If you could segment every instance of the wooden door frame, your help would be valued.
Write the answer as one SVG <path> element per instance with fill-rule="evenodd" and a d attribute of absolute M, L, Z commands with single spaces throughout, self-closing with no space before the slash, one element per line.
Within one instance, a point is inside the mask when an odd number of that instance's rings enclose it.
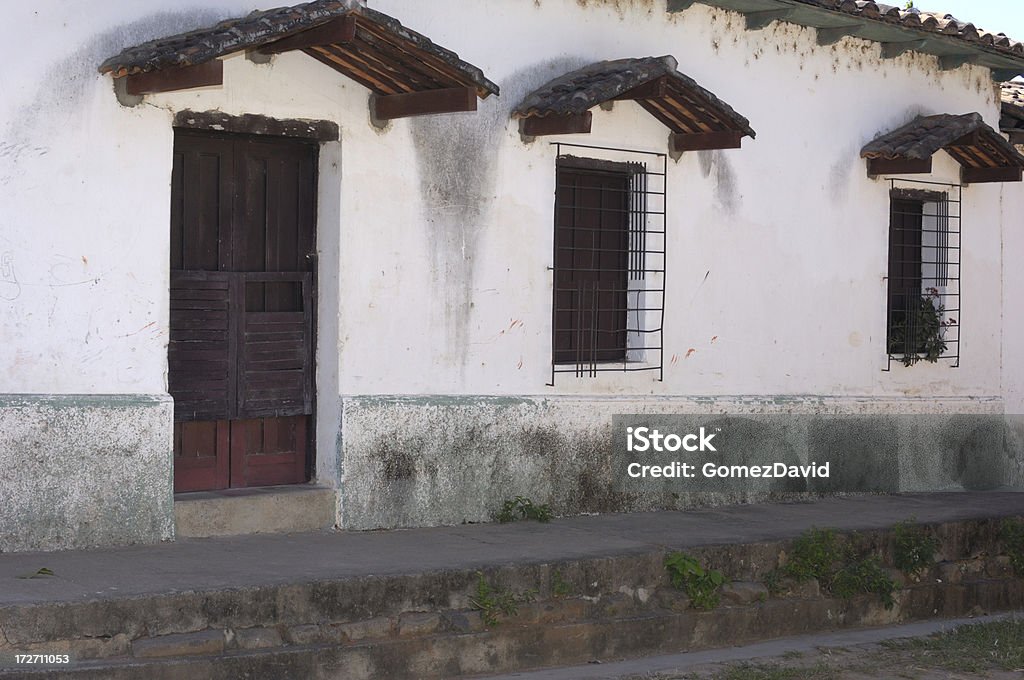
<path fill-rule="evenodd" d="M 306 145 L 314 151 L 313 173 L 310 181 L 313 188 L 311 250 L 305 255 L 310 261 L 310 313 L 311 317 L 310 340 L 310 388 L 311 408 L 307 418 L 308 426 L 305 433 L 306 447 L 304 468 L 306 484 L 315 479 L 317 456 L 316 450 L 318 425 L 317 410 L 317 355 L 319 328 L 319 259 L 318 254 L 320 193 L 319 189 L 321 146 L 324 142 L 338 141 L 340 137 L 338 125 L 330 121 L 279 120 L 257 115 L 232 116 L 218 112 L 197 113 L 189 111 L 183 111 L 176 114 L 173 126 L 172 146 L 180 134 L 234 140 L 249 138 L 261 142 L 290 141 Z M 168 259 L 167 278 L 169 287 L 171 267 Z"/>

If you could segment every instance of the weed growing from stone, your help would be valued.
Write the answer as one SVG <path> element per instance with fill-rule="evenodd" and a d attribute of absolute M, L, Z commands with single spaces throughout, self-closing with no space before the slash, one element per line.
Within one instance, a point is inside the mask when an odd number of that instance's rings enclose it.
<path fill-rule="evenodd" d="M 518 613 L 519 605 L 533 601 L 536 591 L 527 591 L 518 595 L 508 590 L 493 586 L 487 581 L 482 572 L 477 572 L 478 576 L 475 594 L 469 601 L 473 609 L 480 611 L 483 622 L 488 628 L 497 625 L 500 615 L 513 616 Z"/>
<path fill-rule="evenodd" d="M 898 586 L 887 575 L 877 558 L 864 555 L 858 557 L 850 545 L 841 543 L 834 529 L 823 529 L 811 528 L 795 541 L 788 561 L 782 570 L 783 574 L 801 582 L 817 578 L 821 589 L 843 599 L 849 599 L 858 594 L 867 593 L 878 595 L 887 609 L 894 606 L 893 594 Z"/>
<path fill-rule="evenodd" d="M 896 589 L 896 584 L 890 579 L 877 558 L 872 556 L 868 556 L 845 564 L 837 571 L 831 586 L 831 592 L 838 597 L 847 600 L 858 594 L 865 593 L 874 594 L 879 597 L 887 609 L 891 609 L 895 605 L 893 594 Z"/>
<path fill-rule="evenodd" d="M 1024 522 L 1019 519 L 1006 519 L 1002 524 L 1000 530 L 1000 537 L 1003 543 L 1005 553 L 1010 557 L 1011 563 L 1015 573 L 1019 576 L 1024 576 Z"/>
<path fill-rule="evenodd" d="M 522 496 L 518 496 L 510 500 L 506 500 L 497 515 L 497 519 L 501 524 L 521 520 L 533 520 L 543 523 L 550 522 L 553 517 L 553 512 L 547 504 L 536 504 L 530 499 Z"/>
<path fill-rule="evenodd" d="M 783 574 L 801 582 L 816 578 L 824 589 L 831 585 L 839 564 L 843 563 L 845 556 L 837 538 L 835 530 L 812 528 L 796 539 L 787 563 L 782 569 Z"/>
<path fill-rule="evenodd" d="M 770 596 L 776 596 L 781 594 L 783 590 L 781 579 L 782 576 L 779 569 L 773 569 L 765 574 L 763 582 Z"/>
<path fill-rule="evenodd" d="M 551 581 L 551 587 L 552 595 L 556 598 L 566 597 L 571 594 L 571 584 L 564 579 L 560 571 L 561 570 L 553 570 Z"/>
<path fill-rule="evenodd" d="M 718 606 L 720 599 L 720 590 L 725 581 L 724 575 L 720 571 L 703 568 L 696 558 L 681 552 L 674 552 L 665 557 L 665 565 L 672 583 L 675 588 L 685 591 L 690 599 L 691 604 L 695 609 L 710 610 Z"/>
<path fill-rule="evenodd" d="M 914 524 L 914 518 L 910 520 L 896 524 L 895 529 L 894 566 L 908 575 L 914 575 L 930 569 L 935 563 L 935 555 L 939 547 L 939 541 L 922 526 Z"/>

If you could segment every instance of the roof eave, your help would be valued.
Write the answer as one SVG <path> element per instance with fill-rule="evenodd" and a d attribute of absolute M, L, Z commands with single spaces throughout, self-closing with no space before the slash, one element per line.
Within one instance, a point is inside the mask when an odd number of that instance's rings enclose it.
<path fill-rule="evenodd" d="M 745 14 L 748 30 L 756 30 L 775 20 L 818 29 L 818 44 L 830 45 L 846 34 L 882 44 L 884 58 L 893 58 L 907 51 L 912 51 L 937 56 L 941 70 L 953 70 L 967 63 L 971 63 L 991 69 L 993 80 L 1002 82 L 1024 74 L 1024 52 L 1017 54 L 1009 48 L 1002 49 L 949 34 L 937 33 L 927 29 L 910 27 L 886 21 L 884 17 L 876 19 L 825 8 L 800 0 L 668 0 L 668 12 L 680 12 L 698 3 Z"/>

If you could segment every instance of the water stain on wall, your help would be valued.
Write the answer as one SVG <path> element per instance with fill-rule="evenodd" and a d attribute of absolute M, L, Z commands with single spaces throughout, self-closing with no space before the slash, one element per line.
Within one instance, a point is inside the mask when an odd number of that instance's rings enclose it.
<path fill-rule="evenodd" d="M 50 66 L 44 75 L 37 80 L 40 86 L 30 102 L 22 107 L 13 118 L 4 135 L 8 143 L 18 140 L 29 144 L 48 130 L 62 128 L 68 119 L 80 117 L 98 78 L 111 78 L 99 74 L 98 67 L 105 60 L 127 47 L 161 37 L 180 33 L 211 25 L 226 17 L 225 13 L 204 9 L 175 12 L 158 12 L 138 20 L 116 26 L 92 36 L 72 52 Z M 110 96 L 115 97 L 111 86 Z"/>
<path fill-rule="evenodd" d="M 716 199 L 724 210 L 729 213 L 734 213 L 738 203 L 738 197 L 736 189 L 736 174 L 725 152 L 718 150 L 711 151 L 697 151 L 698 159 L 702 175 L 706 178 L 714 176 Z"/>
<path fill-rule="evenodd" d="M 425 224 L 430 231 L 428 240 L 436 299 L 443 300 L 446 335 L 446 360 L 460 367 L 460 374 L 465 374 L 474 276 L 480 240 L 488 226 L 488 215 L 499 192 L 496 182 L 496 165 L 501 145 L 509 142 L 511 112 L 527 93 L 554 77 L 584 64 L 586 60 L 565 58 L 534 64 L 498 79 L 503 83 L 500 97 L 492 96 L 478 103 L 478 112 L 420 117 L 409 121 L 419 174 Z"/>

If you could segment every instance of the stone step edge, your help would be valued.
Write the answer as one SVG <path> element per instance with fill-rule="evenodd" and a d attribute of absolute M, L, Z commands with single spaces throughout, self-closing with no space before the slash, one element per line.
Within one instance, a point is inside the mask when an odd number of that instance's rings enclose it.
<path fill-rule="evenodd" d="M 556 617 L 550 620 L 528 618 L 503 620 L 489 629 L 483 626 L 477 611 L 430 612 L 410 614 L 403 623 L 380 618 L 349 624 L 311 624 L 284 630 L 280 627 L 236 629 L 215 629 L 120 642 L 121 654 L 83 660 L 79 663 L 125 663 L 135 661 L 217 655 L 265 650 L 320 646 L 355 647 L 366 644 L 385 645 L 416 639 L 468 635 L 499 636 L 511 630 L 579 625 L 595 625 L 601 622 L 675 618 L 690 618 L 699 621 L 721 616 L 730 617 L 738 610 L 756 610 L 770 608 L 811 609 L 824 606 L 830 614 L 826 623 L 864 609 L 875 611 L 882 624 L 899 622 L 905 611 L 912 620 L 936 616 L 970 615 L 973 611 L 962 608 L 928 610 L 930 600 L 953 601 L 945 595 L 970 590 L 983 592 L 1011 588 L 1024 595 L 1024 579 L 982 579 L 959 583 L 924 583 L 905 587 L 895 594 L 896 606 L 890 610 L 885 610 L 876 596 L 860 595 L 848 601 L 830 597 L 774 597 L 741 605 L 723 605 L 711 611 L 657 607 L 621 612 L 614 615 L 573 618 Z M 443 626 L 443 622 L 459 618 L 475 622 L 462 629 Z M 329 627 L 343 629 L 330 634 L 323 632 Z M 40 647 L 34 653 L 55 652 Z"/>
<path fill-rule="evenodd" d="M 847 602 L 833 598 L 774 600 L 746 606 L 724 607 L 705 612 L 660 612 L 634 616 L 543 625 L 500 626 L 482 632 L 368 640 L 349 645 L 324 643 L 242 649 L 214 649 L 206 656 L 167 656 L 115 658 L 81 662 L 70 668 L 21 672 L 13 677 L 93 678 L 107 680 L 135 678 L 226 677 L 281 677 L 281 662 L 293 663 L 309 672 L 323 662 L 339 665 L 345 659 L 345 680 L 455 677 L 633 657 L 652 654 L 694 651 L 830 630 L 882 626 L 929 618 L 953 618 L 972 613 L 965 610 L 967 601 L 982 603 L 987 613 L 1014 610 L 1024 599 L 1024 579 L 1009 581 L 987 580 L 964 584 L 936 584 L 907 590 L 915 593 L 912 611 L 906 602 L 889 611 L 873 596 L 859 596 Z M 227 638 L 225 631 L 208 631 L 207 642 L 219 635 L 222 646 Z M 949 595 L 970 590 L 970 597 L 957 598 Z M 366 673 L 350 673 L 353 663 Z M 10 671 L 0 669 L 0 678 L 11 677 Z M 193 669 L 183 675 L 174 673 L 187 668 Z M 267 674 L 257 672 L 265 665 Z"/>
<path fill-rule="evenodd" d="M 205 591 L 189 591 L 61 603 L 17 604 L 0 606 L 0 651 L 14 647 L 81 638 L 97 640 L 110 639 L 123 632 L 131 639 L 231 627 L 297 626 L 315 621 L 358 622 L 368 614 L 395 617 L 404 613 L 467 608 L 479 574 L 515 593 L 536 589 L 542 599 L 552 599 L 556 576 L 568 581 L 574 594 L 594 598 L 617 592 L 655 591 L 668 583 L 663 561 L 670 547 L 662 547 L 644 552 L 492 567 L 400 575 L 360 576 L 308 583 L 269 585 Z M 727 569 L 727 575 L 750 579 L 775 567 L 791 540 L 712 545 L 686 549 L 705 564 Z M 946 543 L 944 550 L 956 552 L 958 569 L 971 574 L 986 557 L 985 549 L 996 550 L 998 521 L 990 518 L 932 525 Z M 851 533 L 881 545 L 894 532 L 893 528 Z M 1001 571 L 1009 565 L 1005 556 L 994 556 Z M 980 568 L 989 569 L 987 560 Z"/>

